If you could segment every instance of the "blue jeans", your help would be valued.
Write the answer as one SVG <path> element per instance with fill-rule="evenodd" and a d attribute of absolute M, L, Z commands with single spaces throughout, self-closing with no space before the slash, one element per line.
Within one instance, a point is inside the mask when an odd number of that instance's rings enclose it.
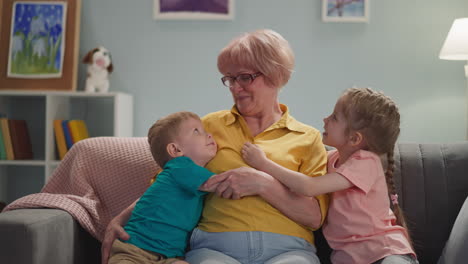
<path fill-rule="evenodd" d="M 416 264 L 420 263 L 411 255 L 409 254 L 407 255 L 391 255 L 384 258 L 378 261 L 373 263 L 374 264 Z"/>
<path fill-rule="evenodd" d="M 316 247 L 303 239 L 297 237 L 266 232 L 253 231 L 249 232 L 227 232 L 213 233 L 195 229 L 192 234 L 190 245 L 191 249 L 186 255 L 186 261 L 192 264 L 291 264 L 319 264 L 320 262 L 316 254 Z"/>

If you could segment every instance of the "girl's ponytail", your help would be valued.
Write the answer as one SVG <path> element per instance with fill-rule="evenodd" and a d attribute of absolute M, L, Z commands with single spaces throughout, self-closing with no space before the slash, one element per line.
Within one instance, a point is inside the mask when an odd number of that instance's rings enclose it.
<path fill-rule="evenodd" d="M 393 176 L 395 168 L 394 153 L 394 148 L 387 153 L 387 168 L 385 172 L 385 176 L 389 195 L 390 199 L 391 208 L 394 213 L 396 217 L 396 224 L 397 224 L 405 228 L 407 237 L 411 245 L 412 242 L 407 225 L 405 217 L 403 211 L 399 205 L 398 196 L 395 186 Z"/>
<path fill-rule="evenodd" d="M 387 153 L 387 170 L 385 171 L 385 175 L 388 189 L 389 197 L 390 195 L 391 208 L 395 215 L 397 219 L 397 224 L 403 226 L 404 228 L 408 228 L 407 227 L 404 215 L 399 205 L 398 201 L 398 197 L 395 186 L 393 178 L 394 168 L 395 170 L 395 162 L 393 157 L 394 153 L 394 152 L 393 148 L 391 151 Z"/>

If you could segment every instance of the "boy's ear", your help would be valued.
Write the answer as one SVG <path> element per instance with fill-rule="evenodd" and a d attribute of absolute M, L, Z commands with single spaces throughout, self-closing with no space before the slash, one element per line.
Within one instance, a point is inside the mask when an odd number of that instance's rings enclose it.
<path fill-rule="evenodd" d="M 179 147 L 177 143 L 169 143 L 166 148 L 167 152 L 170 156 L 174 158 L 177 157 L 183 156 L 183 152 Z"/>

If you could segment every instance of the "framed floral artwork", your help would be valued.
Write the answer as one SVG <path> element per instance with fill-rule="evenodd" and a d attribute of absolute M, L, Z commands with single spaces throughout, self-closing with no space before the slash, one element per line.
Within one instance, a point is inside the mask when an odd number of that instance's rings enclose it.
<path fill-rule="evenodd" d="M 28 0 L 24 1 L 4 0 L 1 3 L 1 19 L 0 46 L 6 48 L 0 50 L 0 89 L 47 90 L 76 90 L 78 62 L 79 28 L 81 0 Z"/>
<path fill-rule="evenodd" d="M 328 22 L 369 22 L 369 0 L 323 0 L 322 9 L 322 17 L 323 21 Z"/>
<path fill-rule="evenodd" d="M 11 30 L 9 36 L 10 41 L 9 46 L 7 76 L 14 78 L 58 78 L 62 77 L 64 52 L 64 43 L 66 32 L 65 24 L 67 7 L 66 2 L 14 2 L 11 23 Z"/>
<path fill-rule="evenodd" d="M 198 1 L 190 0 L 154 0 L 154 10 L 153 15 L 155 20 L 232 20 L 234 17 L 234 0 L 196 0 Z"/>

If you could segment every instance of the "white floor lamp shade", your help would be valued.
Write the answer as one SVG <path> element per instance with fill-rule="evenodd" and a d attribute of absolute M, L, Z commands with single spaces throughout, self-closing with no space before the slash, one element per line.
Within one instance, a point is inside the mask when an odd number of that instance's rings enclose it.
<path fill-rule="evenodd" d="M 439 56 L 440 59 L 449 60 L 463 60 L 467 61 L 467 64 L 465 66 L 465 77 L 467 78 L 466 103 L 467 110 L 466 111 L 467 124 L 466 135 L 466 139 L 468 139 L 468 23 L 468 18 L 459 18 L 454 21 L 441 50 Z"/>

